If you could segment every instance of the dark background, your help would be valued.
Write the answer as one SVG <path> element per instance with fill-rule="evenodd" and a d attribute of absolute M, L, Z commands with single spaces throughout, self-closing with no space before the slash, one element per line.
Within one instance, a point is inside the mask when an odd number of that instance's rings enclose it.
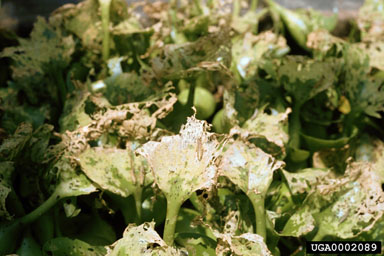
<path fill-rule="evenodd" d="M 7 17 L 7 24 L 12 30 L 19 31 L 17 33 L 25 36 L 28 35 L 33 23 L 38 15 L 48 17 L 51 12 L 62 5 L 68 3 L 77 3 L 81 0 L 2 0 L 3 13 L 0 13 L 0 19 L 5 20 Z M 298 8 L 306 8 L 311 7 L 315 9 L 327 12 L 330 12 L 338 10 L 342 16 L 353 16 L 353 14 L 362 4 L 365 0 L 276 0 L 276 2 L 293 9 Z M 127 0 L 127 2 L 131 2 L 134 0 Z"/>

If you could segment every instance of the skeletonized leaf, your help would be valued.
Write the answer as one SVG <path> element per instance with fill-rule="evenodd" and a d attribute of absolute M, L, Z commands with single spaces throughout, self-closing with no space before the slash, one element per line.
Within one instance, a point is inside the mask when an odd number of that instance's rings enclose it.
<path fill-rule="evenodd" d="M 216 139 L 213 133 L 207 132 L 208 124 L 204 121 L 197 120 L 195 117 L 189 117 L 186 124 L 181 129 L 180 134 L 172 136 L 166 136 L 162 138 L 160 142 L 149 142 L 143 145 L 143 147 L 138 149 L 138 153 L 146 157 L 153 171 L 154 178 L 156 183 L 166 196 L 168 200 L 171 198 L 178 201 L 187 199 L 195 190 L 208 188 L 213 184 L 216 171 L 214 161 L 218 155 L 220 143 Z"/>
<path fill-rule="evenodd" d="M 183 255 L 181 252 L 174 248 L 170 247 L 165 243 L 154 229 L 155 223 L 151 222 L 152 223 L 145 223 L 137 227 L 132 224 L 128 226 L 124 232 L 123 237 L 116 242 L 111 246 L 112 250 L 108 252 L 107 256 L 138 255 L 142 255 L 146 256 L 155 255 L 165 255 L 163 256 L 172 255 Z"/>
<path fill-rule="evenodd" d="M 302 205 L 291 218 L 287 223 L 281 235 L 299 236 L 307 233 L 314 228 L 313 217 L 316 221 L 315 224 L 319 229 L 316 239 L 320 239 L 326 235 L 330 235 L 344 239 L 355 237 L 365 231 L 369 231 L 383 215 L 384 211 L 384 194 L 381 188 L 381 182 L 370 163 L 364 162 L 356 162 L 349 165 L 344 176 L 335 178 L 332 173 L 322 178 L 318 177 L 320 181 L 312 189 Z"/>
<path fill-rule="evenodd" d="M 373 226 L 384 214 L 384 193 L 381 187 L 381 180 L 373 170 L 371 165 L 367 163 L 356 162 L 349 165 L 344 179 L 348 180 L 343 187 L 344 192 L 338 197 L 336 201 L 317 216 L 321 221 L 319 225 L 320 232 L 338 237 L 343 239 L 355 237 L 362 232 L 370 230 Z M 326 193 L 332 184 L 327 185 L 320 187 L 320 192 Z"/>

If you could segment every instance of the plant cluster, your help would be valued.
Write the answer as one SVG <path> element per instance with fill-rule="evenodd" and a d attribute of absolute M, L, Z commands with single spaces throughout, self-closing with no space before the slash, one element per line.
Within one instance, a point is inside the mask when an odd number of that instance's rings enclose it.
<path fill-rule="evenodd" d="M 123 0 L 85 0 L 81 3 L 64 5 L 52 13 L 48 19 L 38 17 L 29 38 L 21 38 L 2 30 L 1 74 L 7 73 L 9 80 L 0 80 L 0 254 L 45 255 L 305 255 L 305 242 L 337 240 L 384 241 L 384 118 L 384 0 L 365 0 L 346 38 L 332 34 L 337 24 L 337 14 L 329 16 L 314 10 L 288 10 L 271 0 L 266 0 L 259 6 L 258 1 L 181 0 L 127 3 Z"/>

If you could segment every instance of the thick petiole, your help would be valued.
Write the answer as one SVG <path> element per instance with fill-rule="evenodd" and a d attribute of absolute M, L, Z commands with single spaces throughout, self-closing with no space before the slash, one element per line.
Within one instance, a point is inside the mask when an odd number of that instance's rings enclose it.
<path fill-rule="evenodd" d="M 28 214 L 18 219 L 18 222 L 23 225 L 31 223 L 36 220 L 45 213 L 53 207 L 58 201 L 62 199 L 62 197 L 55 191 L 44 203 L 34 210 Z"/>
<path fill-rule="evenodd" d="M 264 240 L 265 243 L 266 241 L 266 216 L 264 203 L 264 196 L 261 194 L 255 194 L 251 193 L 253 194 L 247 194 L 250 199 L 252 203 L 254 209 L 256 220 L 256 234 L 260 235 Z"/>
<path fill-rule="evenodd" d="M 176 225 L 179 210 L 181 206 L 182 202 L 172 201 L 171 201 L 167 199 L 167 209 L 166 220 L 164 229 L 163 240 L 170 246 L 172 246 L 174 242 L 174 236 Z"/>
<path fill-rule="evenodd" d="M 300 115 L 301 103 L 297 103 L 296 100 L 293 105 L 292 110 L 291 118 L 289 124 L 289 135 L 290 137 L 289 146 L 293 148 L 298 149 L 300 148 L 300 129 L 301 131 Z"/>
<path fill-rule="evenodd" d="M 137 220 L 136 219 L 137 224 L 140 224 L 142 219 L 142 196 L 143 188 L 139 185 L 137 185 L 134 194 L 135 204 L 136 208 Z"/>

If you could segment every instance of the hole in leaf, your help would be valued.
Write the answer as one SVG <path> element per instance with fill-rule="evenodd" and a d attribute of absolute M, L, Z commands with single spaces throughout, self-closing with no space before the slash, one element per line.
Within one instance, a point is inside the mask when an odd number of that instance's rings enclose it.
<path fill-rule="evenodd" d="M 198 196 L 202 195 L 204 191 L 202 190 L 196 190 L 196 195 Z"/>
<path fill-rule="evenodd" d="M 132 113 L 128 112 L 127 111 L 126 117 L 127 119 L 131 119 L 133 115 Z"/>

